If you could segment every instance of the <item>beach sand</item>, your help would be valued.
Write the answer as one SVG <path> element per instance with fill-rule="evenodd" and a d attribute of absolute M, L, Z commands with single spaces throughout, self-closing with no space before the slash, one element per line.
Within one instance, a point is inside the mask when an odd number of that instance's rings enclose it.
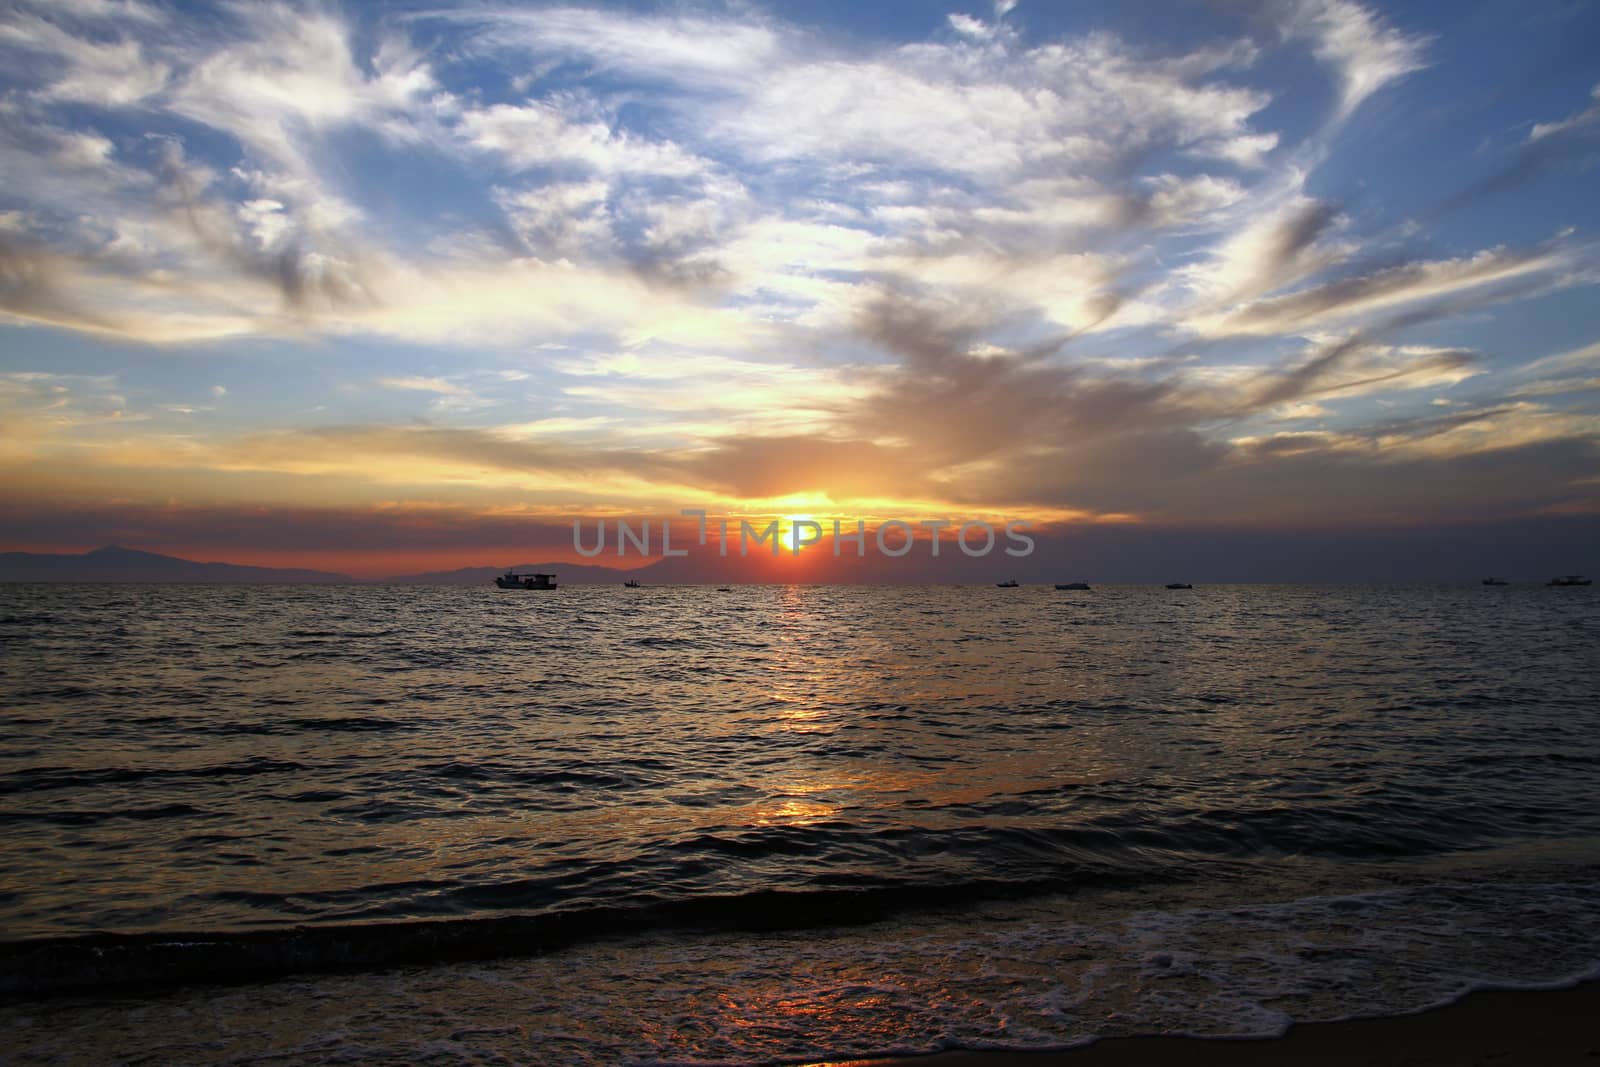
<path fill-rule="evenodd" d="M 1283 1038 L 1263 1040 L 1210 1040 L 1175 1037 L 1117 1038 L 1070 1051 L 1033 1053 L 948 1053 L 915 1058 L 835 1061 L 828 1067 L 1158 1067 L 1170 1065 L 1228 1065 L 1232 1067 L 1262 1067 L 1269 1064 L 1358 1065 L 1365 1067 L 1524 1067 L 1600 1066 L 1600 980 L 1557 991 L 1477 992 L 1453 1004 L 1416 1015 L 1294 1026 Z"/>

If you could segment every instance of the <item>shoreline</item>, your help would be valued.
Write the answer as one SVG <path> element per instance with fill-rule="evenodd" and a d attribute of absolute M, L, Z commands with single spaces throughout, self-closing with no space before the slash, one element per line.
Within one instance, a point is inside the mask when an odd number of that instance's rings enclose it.
<path fill-rule="evenodd" d="M 1172 1067 L 1178 1065 L 1260 1067 L 1285 1063 L 1374 1067 L 1513 1067 L 1527 1063 L 1553 1067 L 1600 1067 L 1600 977 L 1563 988 L 1543 990 L 1490 990 L 1470 993 L 1449 1004 L 1412 1014 L 1293 1025 L 1283 1036 L 1272 1038 L 1217 1038 L 1153 1036 L 1107 1038 L 1075 1049 L 1052 1051 L 960 1051 L 919 1056 L 820 1061 L 807 1067 Z"/>

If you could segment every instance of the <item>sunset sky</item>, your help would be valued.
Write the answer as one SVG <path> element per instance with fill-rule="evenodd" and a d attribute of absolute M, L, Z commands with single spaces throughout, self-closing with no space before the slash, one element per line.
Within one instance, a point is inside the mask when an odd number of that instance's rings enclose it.
<path fill-rule="evenodd" d="M 1591 3 L 1105 2 L 690 4 L 183 4 L 144 0 L 50 0 L 0 9 L 0 548 L 71 552 L 115 542 L 173 554 L 374 574 L 571 556 L 571 519 L 668 514 L 1029 521 L 1048 531 L 1111 525 L 1187 531 L 1442 528 L 1600 514 L 1600 5 Z"/>

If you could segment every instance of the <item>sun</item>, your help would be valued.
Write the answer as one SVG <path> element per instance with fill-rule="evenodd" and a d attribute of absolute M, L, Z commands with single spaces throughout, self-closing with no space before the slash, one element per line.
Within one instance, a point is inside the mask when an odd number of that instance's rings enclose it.
<path fill-rule="evenodd" d="M 816 544 L 821 536 L 820 530 L 823 524 L 812 515 L 802 514 L 779 515 L 779 540 L 783 550 L 791 554 L 796 554 Z M 816 525 L 802 527 L 802 523 L 811 523 Z"/>

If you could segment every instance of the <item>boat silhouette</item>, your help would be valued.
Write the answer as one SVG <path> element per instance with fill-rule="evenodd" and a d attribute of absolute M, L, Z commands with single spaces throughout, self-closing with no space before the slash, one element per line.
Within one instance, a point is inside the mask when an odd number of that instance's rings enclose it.
<path fill-rule="evenodd" d="M 509 569 L 506 574 L 495 579 L 496 586 L 503 589 L 550 590 L 556 589 L 555 574 L 532 573 L 528 574 L 518 574 Z"/>

